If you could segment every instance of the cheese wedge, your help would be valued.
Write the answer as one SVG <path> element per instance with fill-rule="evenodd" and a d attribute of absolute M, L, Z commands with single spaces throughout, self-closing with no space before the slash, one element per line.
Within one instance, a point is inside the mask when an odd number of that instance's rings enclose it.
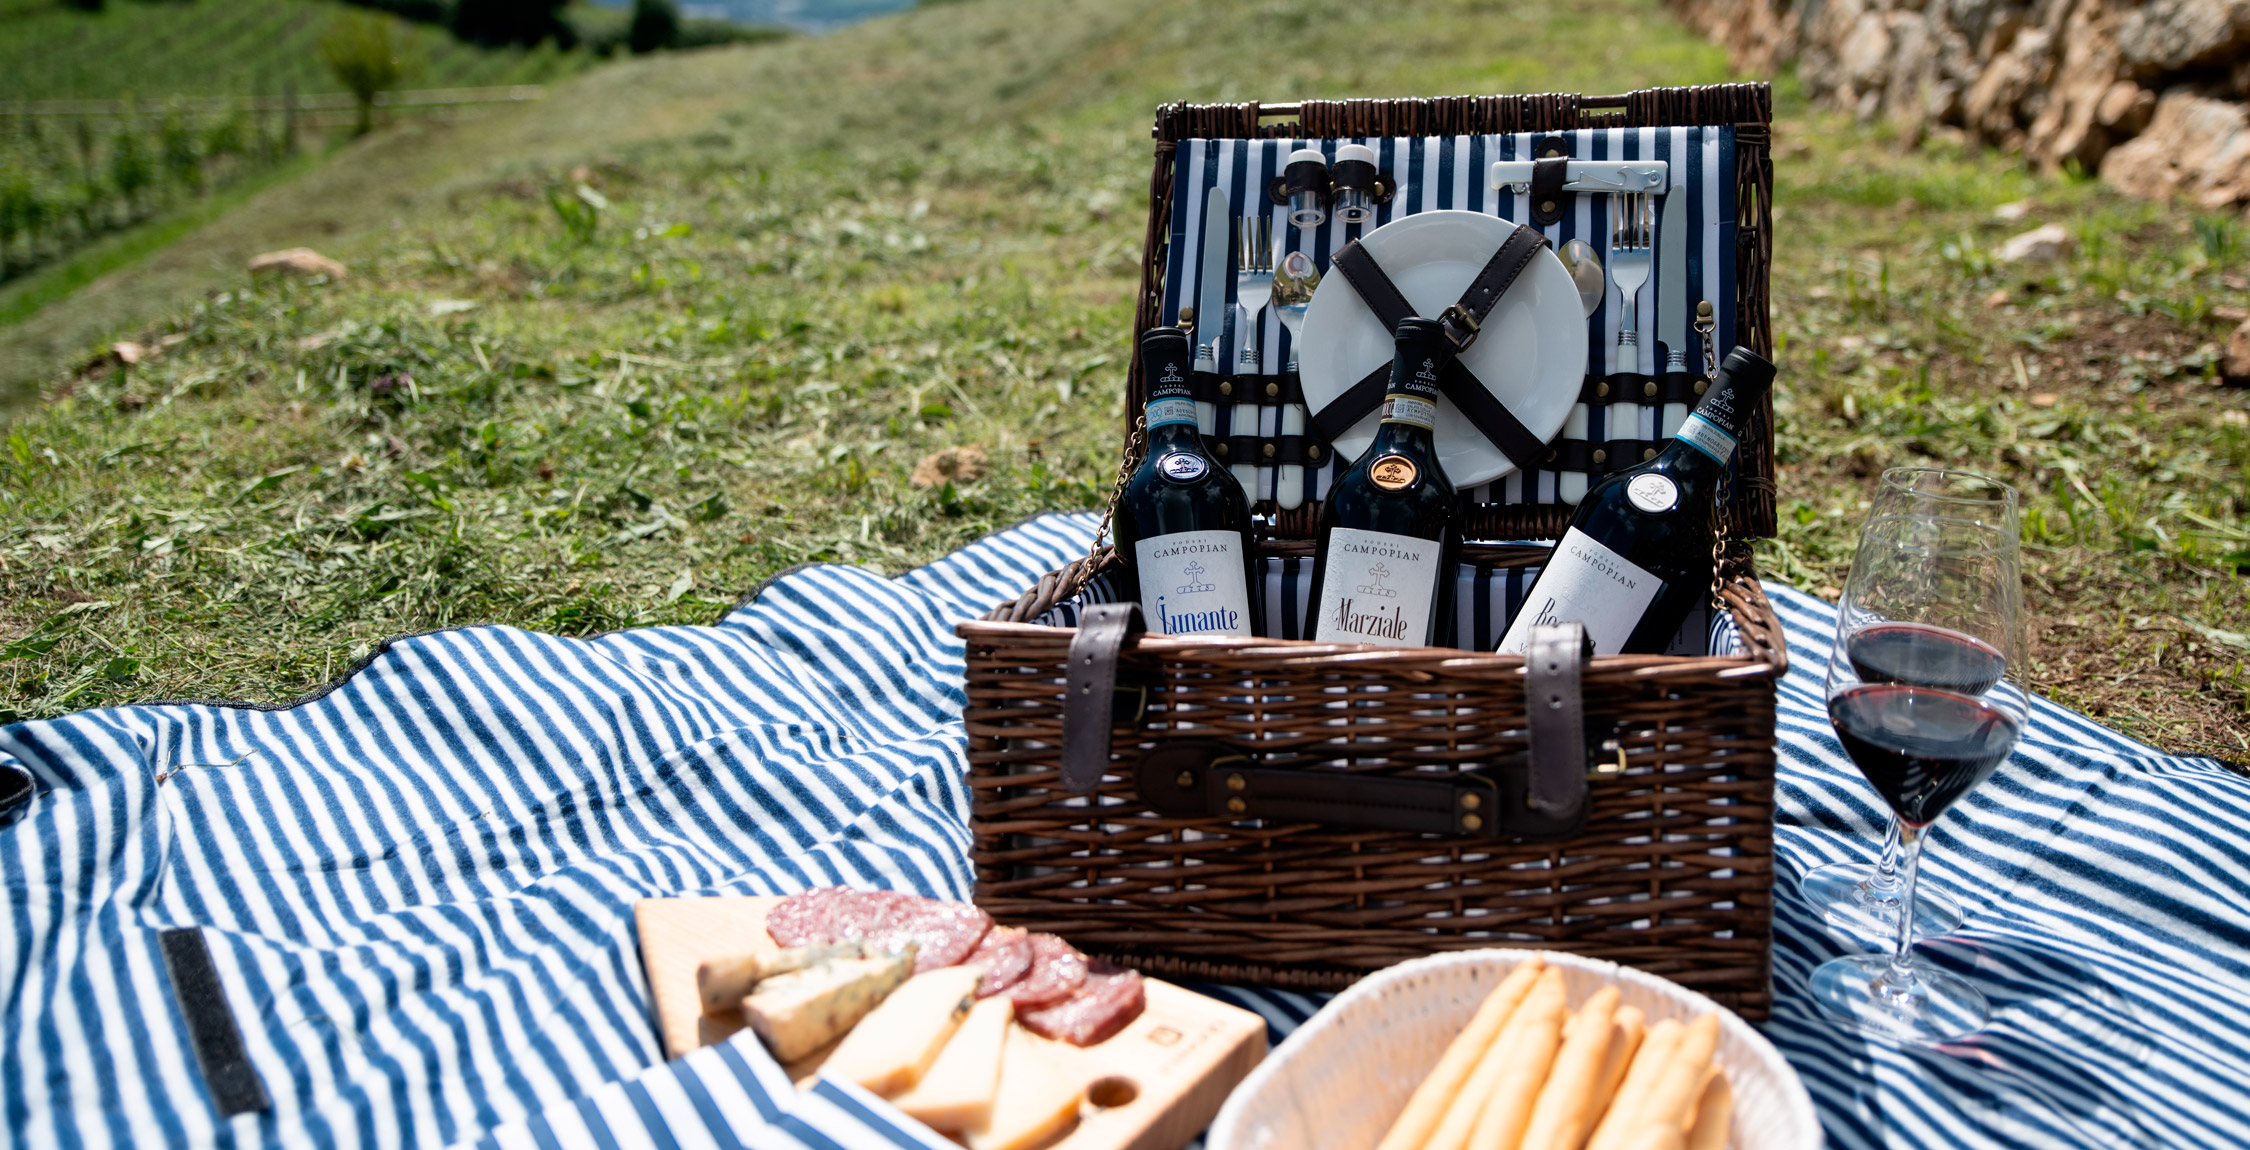
<path fill-rule="evenodd" d="M 759 981 L 740 1006 L 746 1023 L 763 1041 L 777 1060 L 786 1063 L 800 1059 L 851 1028 L 906 982 L 914 961 L 910 953 L 863 958 L 833 958 Z"/>
<path fill-rule="evenodd" d="M 978 1001 L 964 1022 L 914 1087 L 891 1101 L 899 1110 L 939 1131 L 954 1131 L 985 1126 L 990 1120 L 999 1083 L 1004 1044 L 1013 1016 L 1013 1002 L 1003 994 Z"/>
<path fill-rule="evenodd" d="M 849 1080 L 887 1099 L 915 1086 L 971 1011 L 984 972 L 978 967 L 946 967 L 918 974 L 897 989 L 855 1027 L 821 1069 L 824 1076 Z"/>
<path fill-rule="evenodd" d="M 704 1013 L 718 1014 L 739 1009 L 742 1000 L 765 978 L 804 969 L 830 958 L 860 958 L 881 953 L 860 940 L 851 940 L 840 944 L 786 949 L 761 955 L 754 953 L 704 960 L 695 972 Z"/>
<path fill-rule="evenodd" d="M 961 1139 L 969 1150 L 1024 1150 L 1043 1145 L 1077 1123 L 1083 1097 L 1083 1083 L 1063 1076 L 1048 1043 L 1018 1026 L 1009 1026 L 1004 1047 L 998 1091 L 987 1124 L 962 1131 Z"/>

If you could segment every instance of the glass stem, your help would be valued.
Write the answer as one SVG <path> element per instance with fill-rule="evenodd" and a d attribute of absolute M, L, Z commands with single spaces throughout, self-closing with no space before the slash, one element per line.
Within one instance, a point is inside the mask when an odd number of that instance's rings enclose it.
<path fill-rule="evenodd" d="M 1898 896 L 1900 858 L 1902 850 L 1901 822 L 1894 815 L 1889 819 L 1886 838 L 1875 872 L 1868 881 L 1868 889 L 1877 902 L 1895 902 Z"/>
<path fill-rule="evenodd" d="M 1913 927 L 1919 856 L 1923 831 L 1906 825 L 1900 820 L 1894 820 L 1893 825 L 1899 837 L 1899 868 L 1901 883 L 1899 914 L 1894 926 L 1895 936 L 1894 949 L 1889 966 L 1883 978 L 1886 988 L 1895 993 L 1904 993 L 1916 981 L 1909 951 L 1913 942 Z"/>

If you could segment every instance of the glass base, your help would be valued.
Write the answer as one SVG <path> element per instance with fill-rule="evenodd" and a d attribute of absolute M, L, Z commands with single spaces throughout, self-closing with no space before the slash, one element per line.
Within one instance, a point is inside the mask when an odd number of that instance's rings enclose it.
<path fill-rule="evenodd" d="M 1901 987 L 1889 982 L 1891 963 L 1889 955 L 1862 955 L 1835 959 L 1814 969 L 1808 989 L 1824 1016 L 1864 1032 L 1911 1042 L 1934 1044 L 1958 1039 L 1983 1028 L 1989 1019 L 1989 1006 L 1983 994 L 1957 976 L 1917 963 L 1912 968 L 1914 977 Z"/>
<path fill-rule="evenodd" d="M 1894 934 L 1898 911 L 1897 893 L 1888 899 L 1879 898 L 1871 884 L 1879 870 L 1874 864 L 1840 863 L 1818 867 L 1806 874 L 1800 884 L 1800 892 L 1828 924 L 1869 942 L 1880 941 L 1887 951 Z M 1933 938 L 1950 934 L 1960 927 L 1966 916 L 1958 905 L 1943 896 L 1925 888 L 1918 892 L 1913 935 L 1917 938 Z"/>

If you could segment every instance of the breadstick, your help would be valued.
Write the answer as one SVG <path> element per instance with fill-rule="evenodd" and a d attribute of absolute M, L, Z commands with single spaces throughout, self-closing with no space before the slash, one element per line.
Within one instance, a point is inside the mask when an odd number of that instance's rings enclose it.
<path fill-rule="evenodd" d="M 1681 1043 L 1636 1116 L 1635 1127 L 1668 1124 L 1684 1129 L 1692 1118 L 1692 1109 L 1702 1090 L 1706 1073 L 1710 1070 L 1718 1039 L 1719 1019 L 1715 1013 L 1700 1016 L 1683 1031 Z"/>
<path fill-rule="evenodd" d="M 1464 1084 L 1544 968 L 1544 960 L 1535 955 L 1515 967 L 1488 996 L 1470 1022 L 1450 1044 L 1436 1066 L 1421 1083 L 1376 1150 L 1420 1150 L 1445 1115 L 1448 1106 L 1461 1092 Z"/>
<path fill-rule="evenodd" d="M 1731 1118 L 1731 1087 L 1725 1073 L 1715 1070 L 1709 1074 L 1697 1104 L 1695 1117 L 1688 1133 L 1686 1150 L 1724 1150 L 1730 1132 Z"/>
<path fill-rule="evenodd" d="M 1532 1115 L 1534 1105 L 1556 1059 L 1567 1010 L 1567 991 L 1559 968 L 1544 973 L 1492 1051 L 1505 1057 L 1485 1106 L 1473 1128 L 1469 1143 L 1471 1150 L 1516 1150 Z"/>
<path fill-rule="evenodd" d="M 1523 1042 L 1523 1029 L 1534 1014 L 1560 1013 L 1564 1006 L 1565 994 L 1559 969 L 1544 969 L 1494 1041 L 1481 1056 L 1459 1093 L 1450 1100 L 1443 1118 L 1422 1150 L 1464 1150 L 1505 1074 L 1518 1059 Z"/>
<path fill-rule="evenodd" d="M 1620 1085 L 1645 1034 L 1644 1015 L 1640 1008 L 1628 1005 L 1619 1008 L 1614 1015 L 1611 1040 L 1601 1074 L 1587 1108 L 1587 1127 L 1580 1132 L 1586 1136 L 1600 1123 Z"/>
<path fill-rule="evenodd" d="M 1616 1090 L 1587 1150 L 1629 1150 L 1634 1132 L 1638 1130 L 1637 1115 L 1669 1063 L 1683 1038 L 1685 1028 L 1675 1020 L 1665 1019 L 1649 1029 L 1634 1056 L 1629 1071 Z"/>
<path fill-rule="evenodd" d="M 1627 1144 L 1625 1150 L 1685 1150 L 1685 1140 L 1678 1126 L 1667 1123 L 1660 1123 L 1645 1129 L 1637 1139 Z"/>
<path fill-rule="evenodd" d="M 1586 1108 L 1599 1084 L 1605 1059 L 1613 1040 L 1612 1018 L 1621 993 L 1614 985 L 1595 993 L 1571 1020 L 1549 1078 L 1540 1091 L 1521 1142 L 1521 1150 L 1578 1150 L 1593 1122 Z"/>

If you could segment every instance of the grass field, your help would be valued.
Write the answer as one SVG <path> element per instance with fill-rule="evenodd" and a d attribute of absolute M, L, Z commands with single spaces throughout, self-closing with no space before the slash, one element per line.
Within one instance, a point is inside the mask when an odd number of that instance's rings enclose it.
<path fill-rule="evenodd" d="M 0 705 L 24 716 L 162 696 L 282 699 L 322 683 L 386 635 L 467 622 L 505 622 L 577 634 L 653 622 L 707 621 L 767 574 L 811 558 L 905 568 L 1034 510 L 1092 505 L 1113 466 L 1154 104 L 1189 99 L 1620 88 L 1725 79 L 1724 58 L 1643 0 L 1589 0 L 1559 9 L 1434 0 L 1376 9 L 1327 0 L 1132 8 L 1087 0 L 976 0 L 889 17 L 827 38 L 621 65 L 582 76 L 544 104 L 447 137 L 449 162 L 335 250 L 355 268 L 346 284 L 251 286 L 235 277 L 149 332 L 187 338 L 133 372 L 55 376 L 0 444 Z M 2250 302 L 2230 266 L 2237 225 L 2033 175 L 1940 141 L 1914 146 L 1783 101 L 1776 312 L 1782 348 L 1783 535 L 1761 553 L 1776 578 L 1817 589 L 1838 583 L 1872 471 L 1889 462 L 1935 458 L 2010 475 L 2031 495 L 2037 676 L 2047 692 L 2166 746 L 2246 758 L 2250 600 L 2232 554 L 2249 549 L 2245 397 L 2208 379 L 2220 311 Z M 2030 271 L 1997 265 L 1995 204 L 2022 199 L 2086 237 L 2077 258 Z M 993 475 L 955 489 L 914 490 L 905 476 L 925 451 L 974 442 L 992 451 Z M 549 204 L 583 180 L 610 205 L 589 233 L 575 233 Z"/>
<path fill-rule="evenodd" d="M 286 86 L 302 93 L 343 91 L 324 61 L 318 44 L 338 11 L 347 7 L 335 0 L 199 0 L 159 3 L 119 0 L 95 14 L 66 8 L 52 0 L 0 0 L 0 101 L 135 98 L 159 102 L 169 96 L 280 95 Z M 441 28 L 398 21 L 409 66 L 406 87 L 455 87 L 541 83 L 583 68 L 583 57 L 556 51 L 551 45 L 534 50 L 489 50 L 458 42 Z"/>

